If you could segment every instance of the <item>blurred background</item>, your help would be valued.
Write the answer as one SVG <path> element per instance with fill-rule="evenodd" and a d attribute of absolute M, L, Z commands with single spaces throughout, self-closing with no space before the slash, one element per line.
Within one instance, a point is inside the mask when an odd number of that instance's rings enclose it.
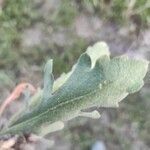
<path fill-rule="evenodd" d="M 54 61 L 54 67 L 53 71 L 56 79 L 62 72 L 68 72 L 76 61 L 80 54 L 85 51 L 88 46 L 93 44 L 98 41 L 106 41 L 113 56 L 124 54 L 140 58 L 150 59 L 150 0 L 71 0 L 0 0 L 0 103 L 6 98 L 18 83 L 23 82 L 30 82 L 36 87 L 42 87 L 43 83 L 43 68 L 46 61 L 51 57 Z M 115 109 L 99 109 L 102 115 L 100 119 L 96 120 L 85 118 L 81 118 L 74 119 L 66 123 L 64 130 L 49 135 L 48 138 L 55 140 L 55 144 L 52 149 L 55 150 L 150 150 L 150 79 L 148 73 L 145 81 L 145 85 L 140 92 L 131 95 L 121 102 L 119 108 Z M 5 124 L 8 120 L 23 104 L 22 98 L 8 107 L 0 121 L 0 124 Z M 44 149 L 45 144 L 38 145 L 29 143 L 20 143 L 20 149 Z"/>

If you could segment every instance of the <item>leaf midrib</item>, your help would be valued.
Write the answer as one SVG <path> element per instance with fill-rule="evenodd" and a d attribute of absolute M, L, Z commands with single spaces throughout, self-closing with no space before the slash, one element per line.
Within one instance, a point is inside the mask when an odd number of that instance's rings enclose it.
<path fill-rule="evenodd" d="M 59 109 L 57 108 L 70 103 L 78 100 L 86 96 L 92 95 L 94 92 L 98 90 L 99 89 L 96 89 L 87 94 L 85 94 L 81 96 L 79 96 L 70 100 L 68 100 L 64 102 L 60 103 L 54 107 L 53 107 L 49 109 L 34 117 L 25 121 L 23 121 L 19 123 L 12 126 L 10 127 L 14 127 L 19 125 L 20 124 L 26 123 L 32 121 L 33 121 L 43 116 L 44 115 L 45 115 L 50 111 L 52 111 L 57 109 Z"/>

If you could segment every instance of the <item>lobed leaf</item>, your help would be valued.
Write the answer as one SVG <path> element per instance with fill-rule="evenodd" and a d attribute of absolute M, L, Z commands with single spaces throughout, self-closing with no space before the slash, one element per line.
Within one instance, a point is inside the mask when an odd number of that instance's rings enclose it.
<path fill-rule="evenodd" d="M 120 101 L 124 98 L 129 94 L 138 91 L 143 85 L 143 79 L 146 74 L 148 66 L 148 61 L 144 60 L 138 60 L 129 58 L 125 56 L 116 57 L 110 60 L 110 55 L 108 47 L 105 42 L 97 42 L 93 47 L 89 47 L 85 53 L 81 55 L 77 62 L 69 73 L 63 75 L 53 83 L 52 66 L 52 61 L 48 62 L 45 68 L 44 85 L 44 90 L 40 92 L 39 96 L 35 96 L 33 101 L 31 99 L 31 111 L 25 111 L 25 109 L 20 113 L 10 122 L 9 127 L 3 130 L 0 134 L 4 134 L 11 133 L 9 134 L 30 133 L 39 133 L 45 124 L 49 126 L 48 129 L 56 122 L 63 122 L 78 116 L 86 116 L 98 118 L 99 116 L 96 111 L 90 113 L 82 111 L 86 109 L 94 106 L 103 107 L 118 107 Z"/>

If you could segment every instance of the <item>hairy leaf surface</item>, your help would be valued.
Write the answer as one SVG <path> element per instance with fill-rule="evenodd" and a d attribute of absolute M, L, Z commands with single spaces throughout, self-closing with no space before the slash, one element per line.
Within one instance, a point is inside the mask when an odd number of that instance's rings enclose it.
<path fill-rule="evenodd" d="M 53 83 L 52 66 L 52 61 L 48 62 L 45 68 L 44 85 L 44 90 L 39 92 L 41 93 L 36 98 L 36 105 L 30 108 L 30 111 L 23 111 L 16 116 L 11 122 L 8 128 L 4 129 L 1 134 L 11 133 L 9 134 L 30 133 L 32 132 L 37 133 L 44 124 L 50 125 L 56 122 L 61 121 L 66 121 L 75 117 L 84 115 L 85 116 L 90 115 L 81 112 L 86 109 L 94 106 L 103 107 L 118 107 L 118 103 L 129 94 L 138 91 L 143 85 L 143 79 L 146 74 L 148 66 L 148 61 L 144 60 L 138 60 L 129 58 L 125 56 L 116 57 L 110 60 L 110 55 L 108 47 L 104 42 L 98 42 L 93 47 L 89 47 L 85 53 L 81 55 L 77 62 L 69 73 L 63 75 Z M 95 111 L 94 114 L 98 114 Z M 32 102 L 31 106 L 34 104 Z"/>

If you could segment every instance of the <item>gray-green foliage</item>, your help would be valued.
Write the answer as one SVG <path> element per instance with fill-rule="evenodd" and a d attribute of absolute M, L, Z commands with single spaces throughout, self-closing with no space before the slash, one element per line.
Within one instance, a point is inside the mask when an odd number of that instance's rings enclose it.
<path fill-rule="evenodd" d="M 125 56 L 116 57 L 110 60 L 110 55 L 108 47 L 104 42 L 98 42 L 93 47 L 89 47 L 86 52 L 81 55 L 77 62 L 72 69 L 68 74 L 64 74 L 58 79 L 54 83 L 52 72 L 52 60 L 48 61 L 45 68 L 44 83 L 44 90 L 40 90 L 32 99 L 28 107 L 31 109 L 26 108 L 15 117 L 12 120 L 7 128 L 2 131 L 1 134 L 9 134 L 31 133 L 31 132 L 44 135 L 49 132 L 55 131 L 54 126 L 61 128 L 63 128 L 63 122 L 71 119 L 78 116 L 87 116 L 97 118 L 100 116 L 97 111 L 89 112 L 82 111 L 88 108 L 95 106 L 100 107 L 118 107 L 118 103 L 129 94 L 138 91 L 143 85 L 143 79 L 147 71 L 148 65 L 148 61 L 144 60 L 138 60 L 129 58 Z"/>

